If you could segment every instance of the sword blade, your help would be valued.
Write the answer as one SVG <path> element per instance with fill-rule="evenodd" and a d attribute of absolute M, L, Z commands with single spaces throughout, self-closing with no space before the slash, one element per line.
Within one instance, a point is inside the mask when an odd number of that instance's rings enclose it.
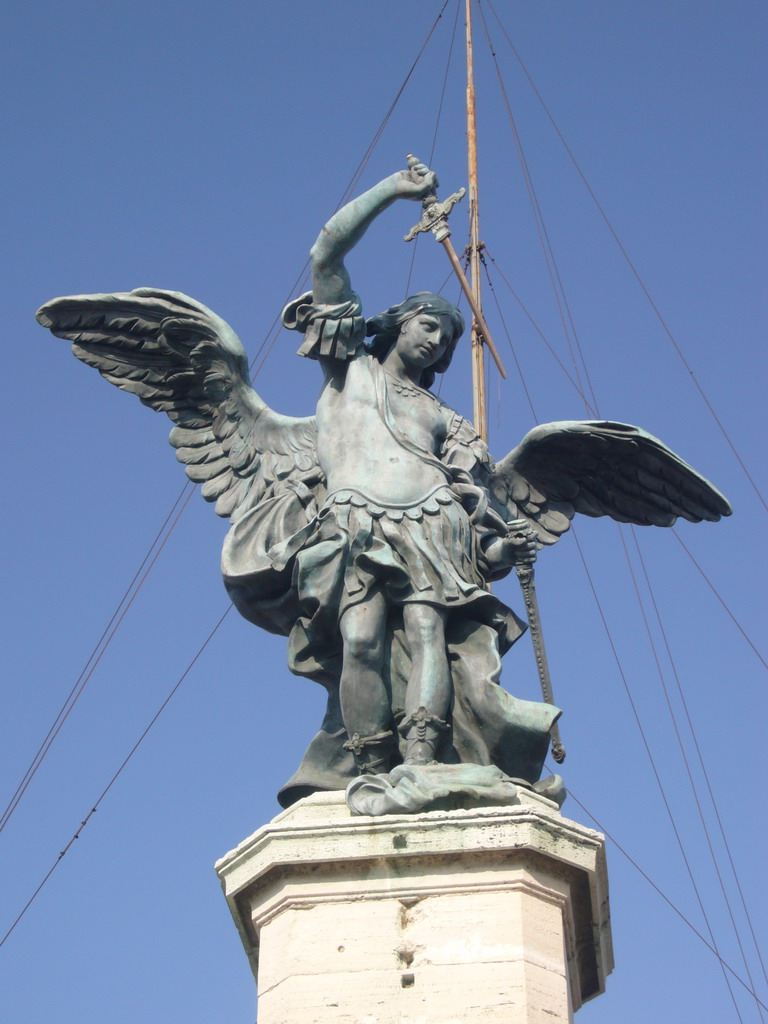
<path fill-rule="evenodd" d="M 475 319 L 483 336 L 483 340 L 489 349 L 493 358 L 502 377 L 506 379 L 507 375 L 485 320 L 472 292 L 470 285 L 464 273 L 450 238 L 446 236 L 440 240 L 447 254 L 464 293 L 468 301 Z"/>
<path fill-rule="evenodd" d="M 554 704 L 554 700 L 551 679 L 541 626 L 533 566 L 518 565 L 516 571 L 523 595 L 540 683 L 545 703 Z M 558 726 L 556 722 L 551 729 L 553 758 L 559 764 L 565 760 L 566 752 L 561 740 Z"/>

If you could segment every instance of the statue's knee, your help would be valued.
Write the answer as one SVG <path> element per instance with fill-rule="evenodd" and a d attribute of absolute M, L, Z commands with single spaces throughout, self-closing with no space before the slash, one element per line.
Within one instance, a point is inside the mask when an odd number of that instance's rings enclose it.
<path fill-rule="evenodd" d="M 342 637 L 345 658 L 351 657 L 375 666 L 383 657 L 384 639 L 387 617 L 387 605 L 381 592 L 374 588 L 364 600 L 347 608 L 341 617 L 339 626 Z"/>
<path fill-rule="evenodd" d="M 382 624 L 377 616 L 367 614 L 365 608 L 355 608 L 345 615 L 342 621 L 342 633 L 345 655 L 368 664 L 376 663 L 381 659 L 383 652 Z"/>
<path fill-rule="evenodd" d="M 379 662 L 382 656 L 383 646 L 379 638 L 364 631 L 350 631 L 344 635 L 344 651 L 346 656 L 369 664 L 374 664 Z"/>

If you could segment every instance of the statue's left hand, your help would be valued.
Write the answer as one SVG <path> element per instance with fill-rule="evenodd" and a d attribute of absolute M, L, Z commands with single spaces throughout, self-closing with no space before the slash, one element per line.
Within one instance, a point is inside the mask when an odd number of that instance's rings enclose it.
<path fill-rule="evenodd" d="M 517 519 L 508 523 L 508 535 L 500 541 L 500 559 L 509 565 L 532 565 L 536 559 L 537 547 L 536 533 L 527 521 L 523 519 Z"/>
<path fill-rule="evenodd" d="M 518 565 L 532 565 L 535 560 L 538 546 L 536 534 L 534 530 L 526 520 L 517 519 L 507 523 L 508 531 L 506 536 L 493 538 L 490 543 L 485 543 L 483 552 L 485 560 L 493 573 L 505 573 L 512 567 Z"/>
<path fill-rule="evenodd" d="M 408 170 L 399 172 L 396 185 L 398 197 L 414 200 L 424 199 L 428 195 L 435 192 L 439 185 L 436 174 L 414 156 L 408 155 Z"/>

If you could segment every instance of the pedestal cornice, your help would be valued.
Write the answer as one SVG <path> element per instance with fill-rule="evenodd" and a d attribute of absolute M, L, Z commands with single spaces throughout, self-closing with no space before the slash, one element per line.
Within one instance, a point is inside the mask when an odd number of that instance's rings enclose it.
<path fill-rule="evenodd" d="M 354 978 L 368 970 L 373 988 L 385 986 L 386 971 L 378 946 L 363 955 L 361 934 L 367 922 L 377 920 L 374 931 L 406 958 L 393 965 L 407 981 L 408 935 L 419 935 L 412 953 L 420 981 L 456 960 L 463 968 L 473 941 L 478 948 L 477 978 L 492 964 L 521 964 L 545 978 L 563 975 L 571 1008 L 600 993 L 613 966 L 603 836 L 563 817 L 554 803 L 538 795 L 525 793 L 519 805 L 372 817 L 351 816 L 340 793 L 316 794 L 297 803 L 245 840 L 218 862 L 216 868 L 259 986 L 261 1008 L 270 1004 L 269 991 L 281 1006 L 298 982 L 282 976 L 273 956 L 266 956 L 266 936 L 291 933 L 293 944 L 311 934 L 310 919 L 330 915 L 313 944 L 318 951 L 330 926 L 344 932 L 343 920 L 354 921 L 354 939 L 327 946 L 333 956 L 328 966 L 330 985 L 341 984 L 334 971 L 359 956 Z M 546 932 L 559 920 L 560 938 L 552 948 L 531 939 L 530 924 L 518 934 L 506 927 L 520 906 L 537 907 Z M 446 928 L 466 914 L 479 920 L 475 939 L 460 928 L 452 938 Z M 432 950 L 422 917 L 427 906 L 437 922 L 444 911 L 449 917 L 437 927 Z M 305 962 L 313 955 L 312 943 L 294 968 L 303 978 L 320 970 Z M 317 1021 L 355 1019 L 318 1015 Z M 412 994 L 399 992 L 395 994 L 407 1000 Z M 476 1019 L 507 1020 L 503 1016 Z M 536 1017 L 508 1017 L 528 1021 Z"/>

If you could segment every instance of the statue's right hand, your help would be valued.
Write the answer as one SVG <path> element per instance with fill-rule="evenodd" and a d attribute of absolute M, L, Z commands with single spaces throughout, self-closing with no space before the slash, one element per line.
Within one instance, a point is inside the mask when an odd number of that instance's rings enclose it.
<path fill-rule="evenodd" d="M 408 158 L 408 170 L 399 172 L 397 183 L 398 195 L 402 198 L 417 200 L 423 199 L 428 195 L 435 192 L 438 187 L 438 182 L 436 174 L 414 156 L 409 154 Z"/>

